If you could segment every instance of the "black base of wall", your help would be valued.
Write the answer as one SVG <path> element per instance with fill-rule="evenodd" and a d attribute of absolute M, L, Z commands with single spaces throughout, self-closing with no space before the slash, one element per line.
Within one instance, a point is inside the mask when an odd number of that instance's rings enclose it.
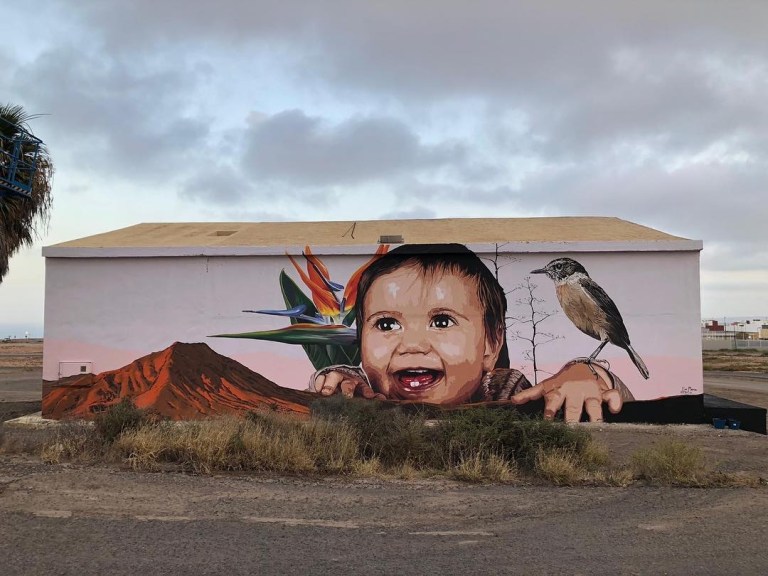
<path fill-rule="evenodd" d="M 648 401 L 626 402 L 618 414 L 612 414 L 604 404 L 603 415 L 606 422 L 665 424 L 701 424 L 705 419 L 703 395 L 688 395 L 686 396 L 678 396 Z"/>
<path fill-rule="evenodd" d="M 704 394 L 704 406 L 705 418 L 708 423 L 711 423 L 713 418 L 722 418 L 740 421 L 740 428 L 744 430 L 765 434 L 767 433 L 766 422 L 766 416 L 768 411 L 766 409 L 722 398 L 708 394 Z"/>
<path fill-rule="evenodd" d="M 618 414 L 612 414 L 604 404 L 603 409 L 603 418 L 605 422 L 618 423 L 678 424 L 700 424 L 705 422 L 705 415 L 703 395 L 690 395 L 673 397 L 650 401 L 626 402 Z M 519 411 L 530 416 L 542 414 L 544 409 L 543 399 L 515 407 Z M 588 421 L 587 415 L 583 413 L 581 421 Z M 558 419 L 563 417 L 562 411 L 557 415 Z"/>
<path fill-rule="evenodd" d="M 680 424 L 712 424 L 712 418 L 723 418 L 740 421 L 740 428 L 747 431 L 766 434 L 766 409 L 728 400 L 707 394 L 697 395 L 677 396 L 657 400 L 628 402 L 624 404 L 620 413 L 612 414 L 604 404 L 603 409 L 604 422 L 617 423 Z M 521 413 L 531 416 L 542 416 L 544 409 L 544 400 L 536 400 L 517 406 L 504 402 L 486 403 L 491 408 L 514 409 Z M 439 417 L 441 408 L 432 406 L 425 412 L 431 417 Z M 424 405 L 407 405 L 402 408 L 424 410 Z M 561 410 L 556 419 L 562 419 L 563 415 Z M 582 421 L 587 421 L 586 414 L 582 414 Z"/>

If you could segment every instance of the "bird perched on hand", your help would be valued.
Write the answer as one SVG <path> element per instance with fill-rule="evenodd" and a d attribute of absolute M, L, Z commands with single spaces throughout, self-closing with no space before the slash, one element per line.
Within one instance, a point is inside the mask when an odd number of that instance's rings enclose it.
<path fill-rule="evenodd" d="M 555 282 L 557 297 L 564 312 L 579 330 L 601 342 L 597 349 L 587 359 L 588 363 L 594 361 L 608 342 L 626 350 L 632 361 L 645 379 L 649 378 L 649 372 L 643 361 L 631 346 L 629 336 L 620 313 L 614 302 L 596 282 L 591 279 L 583 266 L 572 258 L 556 258 L 541 269 L 533 270 L 531 274 L 545 274 Z"/>

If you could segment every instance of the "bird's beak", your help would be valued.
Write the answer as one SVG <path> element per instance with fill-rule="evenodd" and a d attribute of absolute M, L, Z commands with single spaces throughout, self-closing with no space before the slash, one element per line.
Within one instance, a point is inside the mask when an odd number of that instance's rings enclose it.
<path fill-rule="evenodd" d="M 534 274 L 546 274 L 547 272 L 547 270 L 542 268 L 543 269 L 539 269 L 533 270 L 529 273 Z"/>

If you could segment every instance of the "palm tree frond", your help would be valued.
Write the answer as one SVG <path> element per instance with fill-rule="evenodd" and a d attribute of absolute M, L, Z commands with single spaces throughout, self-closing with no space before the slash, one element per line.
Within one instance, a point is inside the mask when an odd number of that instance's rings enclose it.
<path fill-rule="evenodd" d="M 37 168 L 31 176 L 31 189 L 29 197 L 6 194 L 0 194 L 0 282 L 8 272 L 9 258 L 24 246 L 30 246 L 43 230 L 47 230 L 52 202 L 52 181 L 54 169 L 49 153 L 44 144 L 40 144 L 37 150 Z M 9 141 L 19 132 L 19 128 L 31 134 L 26 121 L 37 117 L 28 113 L 19 105 L 6 104 L 0 106 L 0 136 Z"/>

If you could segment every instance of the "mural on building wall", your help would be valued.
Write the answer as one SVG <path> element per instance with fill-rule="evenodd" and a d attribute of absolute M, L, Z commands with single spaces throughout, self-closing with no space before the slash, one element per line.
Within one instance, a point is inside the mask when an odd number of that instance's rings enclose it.
<path fill-rule="evenodd" d="M 425 245 L 402 245 L 390 251 L 384 245 L 343 284 L 334 281 L 324 263 L 307 247 L 303 253 L 306 270 L 292 257 L 288 257 L 306 288 L 302 289 L 283 269 L 277 281 L 285 309 L 243 310 L 247 313 L 287 318 L 288 326 L 273 330 L 220 334 L 214 337 L 264 340 L 302 346 L 316 372 L 308 375 L 308 391 L 284 388 L 204 344 L 175 343 L 163 351 L 149 354 L 118 370 L 70 377 L 45 385 L 42 410 L 46 418 L 87 417 L 128 396 L 141 408 L 149 408 L 174 419 L 190 418 L 264 407 L 302 413 L 316 397 L 334 395 L 454 406 L 478 402 L 508 402 L 516 405 L 543 399 L 545 417 L 553 417 L 563 406 L 570 419 L 584 411 L 591 420 L 601 420 L 603 405 L 615 413 L 634 397 L 608 363 L 597 357 L 608 342 L 625 350 L 644 378 L 649 378 L 648 369 L 630 344 L 628 332 L 616 305 L 575 260 L 561 257 L 530 273 L 545 274 L 555 282 L 557 298 L 566 316 L 583 332 L 601 342 L 590 356 L 562 359 L 562 368 L 539 381 L 536 353 L 543 334 L 554 340 L 562 336 L 544 331 L 541 326 L 554 312 L 537 312 L 536 303 L 550 300 L 538 297 L 528 275 L 525 282 L 530 310 L 529 333 L 514 332 L 532 345 L 527 358 L 509 358 L 507 342 L 509 314 L 505 290 L 489 267 L 474 252 L 459 244 Z M 533 362 L 533 386 L 521 369 L 525 359 Z"/>

